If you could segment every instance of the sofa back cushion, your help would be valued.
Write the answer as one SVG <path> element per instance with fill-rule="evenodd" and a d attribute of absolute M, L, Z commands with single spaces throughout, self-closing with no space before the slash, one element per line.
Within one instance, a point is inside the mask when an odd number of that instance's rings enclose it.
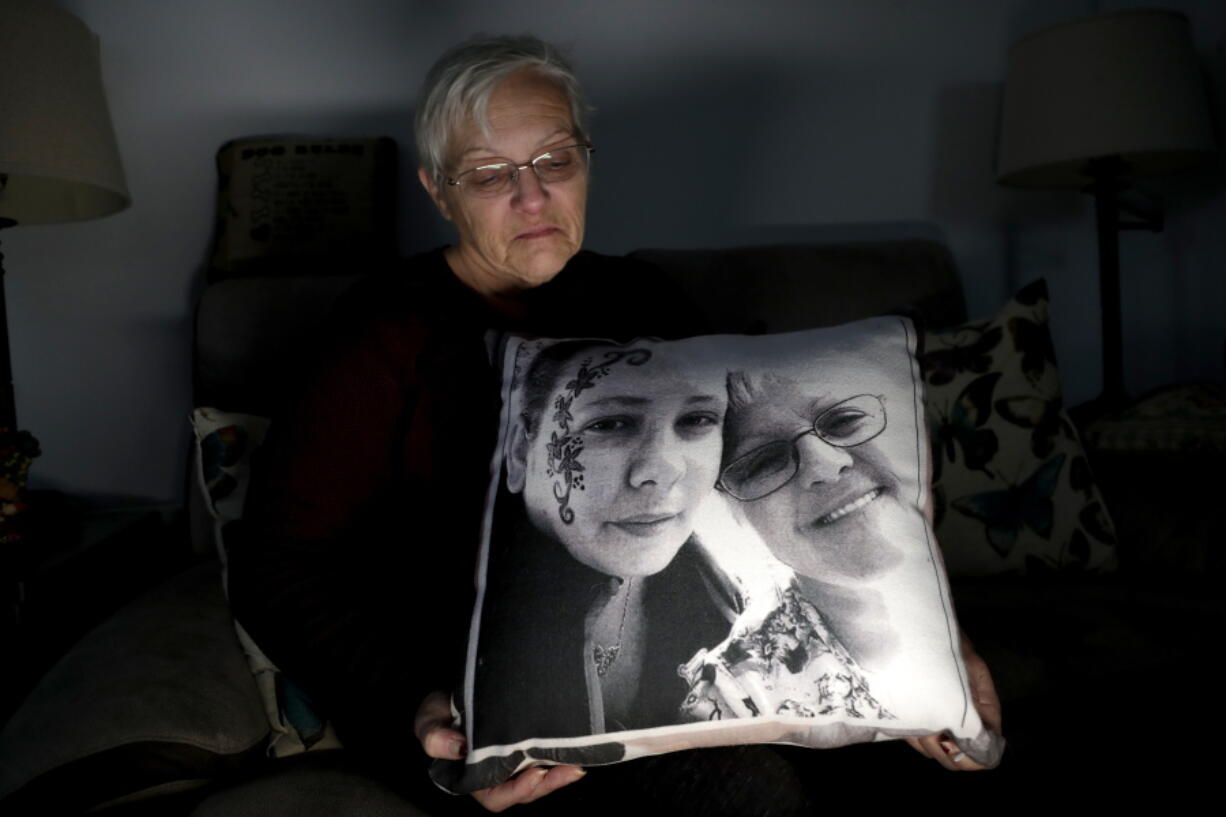
<path fill-rule="evenodd" d="M 824 327 L 883 314 L 907 314 L 921 319 L 926 327 L 945 327 L 965 320 L 964 298 L 956 267 L 948 249 L 937 241 L 918 238 L 889 241 L 762 246 L 701 250 L 645 249 L 631 255 L 661 268 L 689 294 L 709 318 L 711 332 L 761 334 Z"/>

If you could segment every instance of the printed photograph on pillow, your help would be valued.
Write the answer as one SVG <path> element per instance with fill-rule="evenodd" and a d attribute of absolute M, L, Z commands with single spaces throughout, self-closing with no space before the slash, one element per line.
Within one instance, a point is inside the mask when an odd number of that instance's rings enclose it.
<path fill-rule="evenodd" d="M 452 701 L 470 749 L 465 761 L 437 761 L 431 774 L 446 789 L 466 793 L 501 782 L 527 766 L 545 763 L 601 764 L 694 747 L 767 741 L 822 747 L 947 731 L 972 757 L 990 766 L 998 760 L 1003 743 L 982 726 L 969 694 L 940 554 L 929 521 L 928 451 L 914 329 L 905 318 L 881 318 L 828 329 L 760 337 L 714 336 L 667 342 L 643 339 L 623 346 L 600 340 L 505 339 L 497 355 L 502 382 L 500 441 L 493 463 L 464 686 Z"/>
<path fill-rule="evenodd" d="M 951 576 L 972 576 L 1112 571 L 1116 566 L 1115 533 L 1076 429 L 1064 408 L 1060 380 L 1048 326 L 1048 293 L 1041 278 L 1021 289 L 994 318 L 927 335 L 920 363 L 928 386 L 926 400 L 932 436 L 935 526 Z"/>

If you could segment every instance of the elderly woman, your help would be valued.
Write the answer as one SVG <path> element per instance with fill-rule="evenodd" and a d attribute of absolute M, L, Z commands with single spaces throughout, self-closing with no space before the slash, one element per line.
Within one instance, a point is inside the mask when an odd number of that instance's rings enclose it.
<path fill-rule="evenodd" d="M 433 796 L 417 752 L 406 748 L 412 733 L 432 757 L 461 758 L 464 736 L 452 729 L 447 691 L 456 688 L 470 615 L 473 571 L 490 455 L 495 443 L 497 389 L 488 368 L 483 336 L 487 328 L 518 329 L 544 336 L 663 337 L 693 334 L 689 310 L 648 267 L 582 251 L 592 147 L 581 90 L 568 64 L 554 48 L 530 36 L 475 39 L 445 53 L 428 74 L 419 97 L 416 124 L 421 184 L 458 235 L 453 245 L 417 256 L 402 275 L 374 276 L 353 289 L 338 309 L 329 355 L 295 411 L 275 420 L 249 499 L 249 524 L 230 556 L 230 594 L 236 616 L 274 662 L 308 691 L 336 726 L 351 755 L 412 787 L 423 802 Z M 532 769 L 475 797 L 495 811 L 542 797 L 583 775 L 575 766 Z M 788 789 L 759 765 L 744 778 L 770 788 L 777 807 Z M 666 797 L 699 774 L 675 771 L 658 793 Z M 703 785 L 708 796 L 720 797 L 718 785 Z"/>
<path fill-rule="evenodd" d="M 488 364 L 483 334 L 492 327 L 553 336 L 664 337 L 693 334 L 690 310 L 652 270 L 632 261 L 582 252 L 591 152 L 586 106 L 569 65 L 554 47 L 529 36 L 474 39 L 447 52 L 429 72 L 420 94 L 416 125 L 421 184 L 457 231 L 455 244 L 414 257 L 403 274 L 371 276 L 349 292 L 337 310 L 328 355 L 294 411 L 275 419 L 249 498 L 248 524 L 232 547 L 229 587 L 235 614 L 272 660 L 312 696 L 351 751 L 431 792 L 419 754 L 405 739 L 415 732 L 433 757 L 459 757 L 464 750 L 462 735 L 451 730 L 446 691 L 457 688 L 472 605 L 472 581 L 489 461 L 496 439 L 497 386 Z M 492 809 L 536 798 L 581 776 L 578 767 L 529 771 L 477 798 Z"/>

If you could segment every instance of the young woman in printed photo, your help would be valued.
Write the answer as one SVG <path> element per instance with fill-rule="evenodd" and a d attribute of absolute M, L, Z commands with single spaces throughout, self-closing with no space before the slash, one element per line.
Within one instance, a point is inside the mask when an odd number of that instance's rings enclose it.
<path fill-rule="evenodd" d="M 693 538 L 695 515 L 713 492 L 720 465 L 726 394 L 723 369 L 680 366 L 688 343 L 638 342 L 626 347 L 572 340 L 543 348 L 525 367 L 514 403 L 519 407 L 507 440 L 506 489 L 515 496 L 501 495 L 481 622 L 475 702 L 478 745 L 513 742 L 529 737 L 569 737 L 676 723 L 685 686 L 676 669 L 699 649 L 724 639 L 737 603 L 725 577 L 703 557 Z"/>

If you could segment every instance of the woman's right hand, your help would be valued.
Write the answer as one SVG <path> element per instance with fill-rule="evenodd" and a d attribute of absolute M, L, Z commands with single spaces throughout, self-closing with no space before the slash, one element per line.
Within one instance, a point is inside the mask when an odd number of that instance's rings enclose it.
<path fill-rule="evenodd" d="M 548 767 L 536 767 L 528 769 L 499 785 L 474 792 L 472 796 L 484 807 L 493 812 L 500 812 L 514 805 L 533 801 L 581 778 L 586 773 L 581 767 L 565 765 Z M 427 756 L 440 759 L 462 760 L 467 751 L 465 736 L 453 728 L 449 696 L 443 692 L 434 692 L 427 696 L 420 705 L 415 718 L 415 732 Z"/>

